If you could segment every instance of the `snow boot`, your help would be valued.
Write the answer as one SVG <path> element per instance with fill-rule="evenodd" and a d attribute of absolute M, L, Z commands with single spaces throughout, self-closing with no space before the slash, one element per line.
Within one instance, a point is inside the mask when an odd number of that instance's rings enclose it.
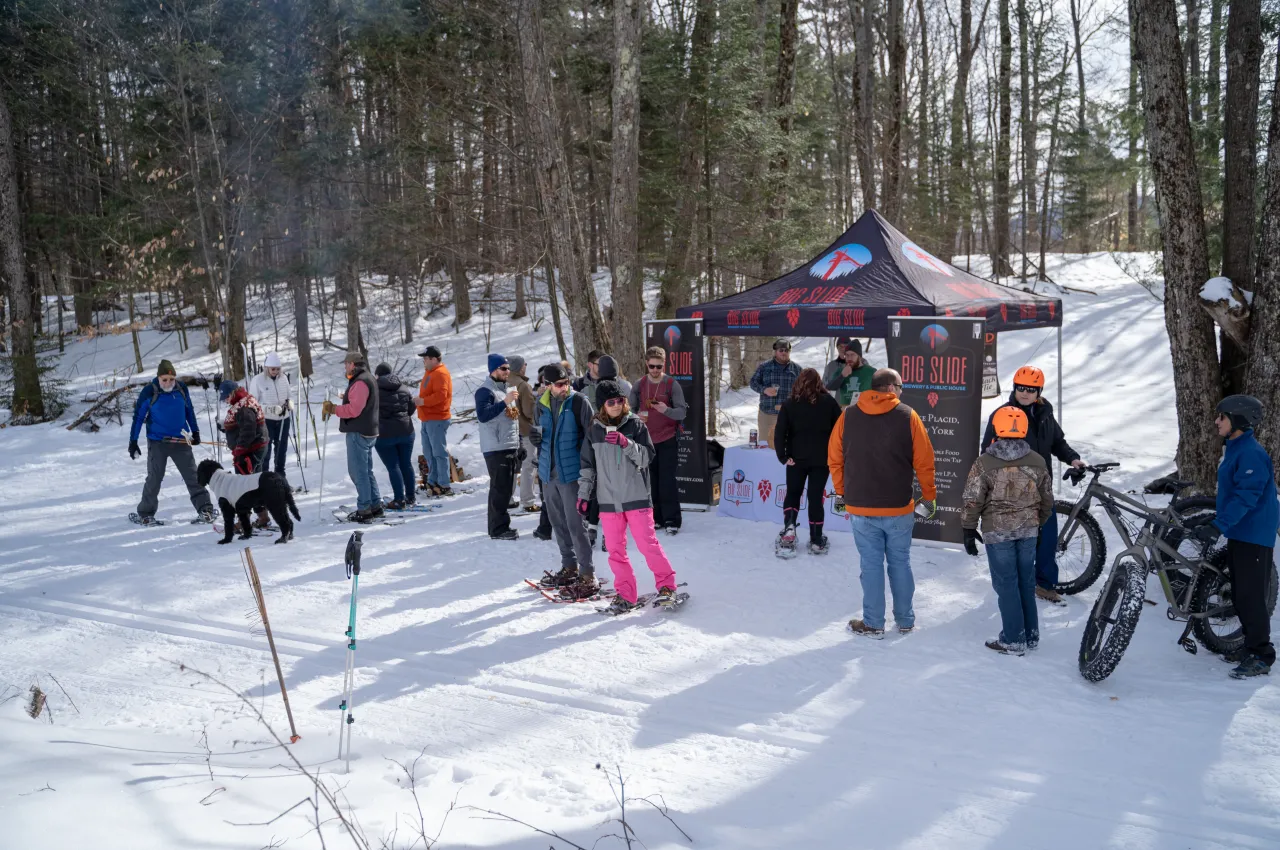
<path fill-rule="evenodd" d="M 786 525 L 779 535 L 775 543 L 775 554 L 778 558 L 785 559 L 789 559 L 794 558 L 796 554 L 796 530 L 794 525 Z"/>
<path fill-rule="evenodd" d="M 196 522 L 201 523 L 212 523 L 216 521 L 219 515 L 217 511 L 211 506 L 200 509 Z"/>
<path fill-rule="evenodd" d="M 989 649 L 1006 655 L 1023 656 L 1025 653 L 1025 644 L 1019 643 L 1007 643 L 1003 642 L 998 638 L 985 641 L 985 646 Z"/>
<path fill-rule="evenodd" d="M 1222 661 L 1235 665 L 1239 665 L 1251 656 L 1251 651 L 1242 646 L 1234 650 L 1228 651 L 1220 656 Z"/>
<path fill-rule="evenodd" d="M 876 640 L 881 640 L 885 637 L 885 632 L 883 628 L 874 628 L 869 626 L 861 619 L 851 619 L 848 624 L 850 631 L 857 635 L 870 638 Z"/>
<path fill-rule="evenodd" d="M 576 566 L 564 566 L 555 574 L 545 570 L 543 576 L 538 583 L 539 587 L 550 589 L 570 586 L 577 583 L 579 579 L 579 574 Z"/>
<path fill-rule="evenodd" d="M 552 539 L 552 532 L 540 528 L 535 530 L 532 534 L 534 538 L 545 541 L 548 541 Z"/>
<path fill-rule="evenodd" d="M 638 607 L 638 604 L 629 602 L 619 595 L 616 595 L 604 612 L 613 615 L 618 615 L 629 612 Z"/>
<path fill-rule="evenodd" d="M 1231 670 L 1229 674 L 1232 679 L 1244 679 L 1269 674 L 1271 666 L 1255 655 L 1250 654 L 1248 658 L 1244 659 L 1240 664 Z"/>
<path fill-rule="evenodd" d="M 1037 585 L 1035 592 L 1036 597 L 1040 599 L 1056 605 L 1066 605 L 1065 601 L 1062 596 L 1052 589 L 1042 587 Z"/>
<path fill-rule="evenodd" d="M 498 534 L 490 535 L 491 539 L 498 540 L 515 540 L 519 538 L 519 534 L 517 530 L 513 528 L 508 528 L 507 530 Z"/>
<path fill-rule="evenodd" d="M 401 500 L 393 499 L 385 504 L 385 509 L 392 511 L 403 511 L 407 504 Z"/>
<path fill-rule="evenodd" d="M 830 539 L 825 536 L 819 536 L 811 539 L 809 545 L 809 553 L 815 555 L 825 555 L 829 550 Z"/>

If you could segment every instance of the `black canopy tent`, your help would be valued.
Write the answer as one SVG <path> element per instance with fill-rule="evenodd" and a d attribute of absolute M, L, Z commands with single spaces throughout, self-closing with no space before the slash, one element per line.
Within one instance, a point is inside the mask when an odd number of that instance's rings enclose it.
<path fill-rule="evenodd" d="M 890 316 L 931 316 L 984 317 L 988 332 L 1056 327 L 1058 348 L 1058 417 L 1062 417 L 1062 301 L 987 281 L 934 257 L 888 223 L 878 212 L 870 209 L 814 259 L 773 280 L 747 290 L 706 303 L 678 308 L 676 317 L 702 319 L 706 336 L 826 337 L 840 335 L 885 338 Z"/>

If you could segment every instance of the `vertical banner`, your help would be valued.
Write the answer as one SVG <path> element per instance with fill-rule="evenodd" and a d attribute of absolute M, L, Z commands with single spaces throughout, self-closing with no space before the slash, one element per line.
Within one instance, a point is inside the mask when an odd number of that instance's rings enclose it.
<path fill-rule="evenodd" d="M 984 330 L 985 340 L 982 377 L 982 399 L 1000 397 L 1001 392 L 998 374 L 997 345 L 997 333 L 992 330 Z"/>
<path fill-rule="evenodd" d="M 706 432 L 705 372 L 703 322 L 700 318 L 645 321 L 645 346 L 662 346 L 666 351 L 666 373 L 679 383 L 688 406 L 688 412 L 677 433 L 678 468 L 676 476 L 681 502 L 699 505 L 713 504 L 712 482 L 709 470 Z M 647 381 L 647 376 L 641 374 L 636 381 Z"/>
<path fill-rule="evenodd" d="M 902 401 L 916 411 L 928 432 L 934 449 L 939 512 L 930 520 L 916 519 L 914 538 L 962 544 L 961 512 L 963 487 L 969 471 L 978 453 L 981 430 L 982 371 L 985 343 L 985 323 L 980 319 L 925 317 L 890 317 L 886 344 L 889 367 L 897 370 L 903 378 Z"/>

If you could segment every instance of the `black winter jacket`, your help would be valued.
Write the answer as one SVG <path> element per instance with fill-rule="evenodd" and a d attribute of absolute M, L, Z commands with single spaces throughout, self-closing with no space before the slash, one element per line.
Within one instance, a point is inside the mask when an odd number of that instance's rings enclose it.
<path fill-rule="evenodd" d="M 1065 439 L 1064 433 L 1056 420 L 1051 403 L 1042 397 L 1028 408 L 1018 404 L 1012 391 L 1009 401 L 1000 407 L 1012 406 L 1020 408 L 1029 418 L 1029 433 L 1026 439 L 1032 450 L 1037 453 L 1044 459 L 1046 466 L 1051 466 L 1053 456 L 1067 465 L 1080 457 L 1079 453 L 1072 449 Z M 993 420 L 994 412 L 989 418 L 981 446 L 983 452 L 995 439 Z"/>
<path fill-rule="evenodd" d="M 378 390 L 379 420 L 378 439 L 408 436 L 414 434 L 413 416 L 416 411 L 415 397 L 408 387 L 402 383 L 398 376 L 393 374 L 379 376 L 376 380 Z"/>
<path fill-rule="evenodd" d="M 782 404 L 774 431 L 774 447 L 779 461 L 784 465 L 789 457 L 798 467 L 827 467 L 827 448 L 831 434 L 842 413 L 839 403 L 827 393 L 822 392 L 813 404 L 789 398 Z"/>

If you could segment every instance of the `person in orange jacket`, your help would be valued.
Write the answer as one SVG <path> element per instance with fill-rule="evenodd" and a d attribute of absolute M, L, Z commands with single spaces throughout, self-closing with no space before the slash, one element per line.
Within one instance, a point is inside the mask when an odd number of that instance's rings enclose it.
<path fill-rule="evenodd" d="M 885 632 L 885 567 L 886 563 L 896 625 L 902 635 L 914 630 L 914 581 L 909 560 L 916 506 L 913 496 L 913 476 L 919 480 L 922 492 L 921 515 L 929 519 L 936 511 L 935 463 L 933 446 L 918 414 L 900 401 L 903 380 L 894 369 L 879 369 L 872 378 L 871 387 L 843 412 L 832 433 L 828 445 L 828 463 L 835 492 L 835 509 L 848 512 L 860 560 L 860 580 L 863 592 L 863 618 L 850 620 L 849 627 L 855 634 L 882 640 Z"/>
<path fill-rule="evenodd" d="M 428 346 L 418 354 L 423 358 L 425 372 L 420 385 L 417 410 L 424 452 L 428 459 L 428 478 L 425 485 L 429 494 L 437 496 L 451 496 L 449 455 L 446 436 L 451 420 L 451 410 L 453 390 L 450 372 L 443 363 L 441 350 L 434 346 Z"/>

